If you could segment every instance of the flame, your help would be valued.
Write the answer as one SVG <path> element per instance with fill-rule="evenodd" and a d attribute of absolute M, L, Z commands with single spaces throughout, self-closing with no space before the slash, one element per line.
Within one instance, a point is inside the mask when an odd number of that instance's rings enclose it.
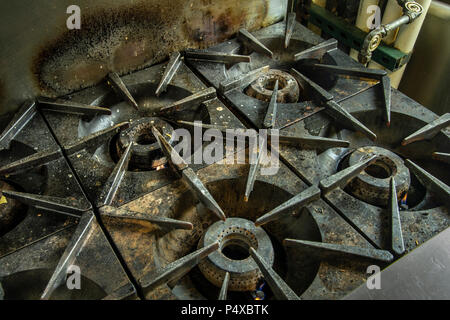
<path fill-rule="evenodd" d="M 165 168 L 165 165 L 163 164 L 158 166 L 154 169 L 157 171 L 161 170 Z"/>
<path fill-rule="evenodd" d="M 407 194 L 406 192 L 401 200 L 401 204 L 406 204 L 407 202 Z"/>

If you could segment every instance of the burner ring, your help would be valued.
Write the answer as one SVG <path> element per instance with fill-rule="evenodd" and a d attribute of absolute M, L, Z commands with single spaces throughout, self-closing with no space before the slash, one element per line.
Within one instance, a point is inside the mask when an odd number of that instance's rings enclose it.
<path fill-rule="evenodd" d="M 276 80 L 278 80 L 278 87 L 277 102 L 282 103 L 294 103 L 299 100 L 300 92 L 300 86 L 293 76 L 281 70 L 272 69 L 262 75 L 256 80 L 246 89 L 246 94 L 259 100 L 270 102 Z"/>
<path fill-rule="evenodd" d="M 219 221 L 210 226 L 200 241 L 198 247 L 201 248 L 219 240 L 219 250 L 211 254 L 199 264 L 199 268 L 204 276 L 217 287 L 221 287 L 225 276 L 226 272 L 230 272 L 229 291 L 251 291 L 255 290 L 262 275 L 258 267 L 248 252 L 249 247 L 253 247 L 261 256 L 265 258 L 267 263 L 272 266 L 274 259 L 274 250 L 270 238 L 261 227 L 256 227 L 252 221 L 240 218 L 229 218 L 225 221 Z"/>
<path fill-rule="evenodd" d="M 378 159 L 354 179 L 350 182 L 349 187 L 350 192 L 358 198 L 371 204 L 379 206 L 387 206 L 390 192 L 390 178 L 393 177 L 396 184 L 397 197 L 400 198 L 404 193 L 408 191 L 410 184 L 410 176 L 409 171 L 400 157 L 391 151 L 379 147 L 371 146 L 356 149 L 349 157 L 349 166 L 356 164 L 367 154 L 374 154 L 378 155 Z"/>
<path fill-rule="evenodd" d="M 161 165 L 165 164 L 167 161 L 161 151 L 158 143 L 151 131 L 151 127 L 154 126 L 162 133 L 162 135 L 168 138 L 169 142 L 172 142 L 173 133 L 174 129 L 170 124 L 163 120 L 155 117 L 144 117 L 132 122 L 129 127 L 121 132 L 117 141 L 117 150 L 119 157 L 121 156 L 130 142 L 133 142 L 132 153 L 130 162 L 135 168 L 144 169 L 154 169 Z"/>

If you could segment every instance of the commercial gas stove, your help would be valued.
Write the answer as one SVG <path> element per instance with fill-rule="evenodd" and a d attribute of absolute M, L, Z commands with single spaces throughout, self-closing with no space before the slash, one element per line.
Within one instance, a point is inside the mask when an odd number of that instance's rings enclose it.
<path fill-rule="evenodd" d="M 253 32 L 241 29 L 235 38 L 206 49 L 172 53 L 168 62 L 123 76 L 111 72 L 99 85 L 56 99 L 42 98 L 26 102 L 15 115 L 0 118 L 0 137 L 0 281 L 4 299 L 194 299 L 205 300 L 340 299 L 362 285 L 370 275 L 368 267 L 375 266 L 382 269 L 450 226 L 449 203 L 449 114 L 440 117 L 391 87 L 386 72 L 364 68 L 340 50 L 335 39 L 324 40 L 293 20 L 287 20 Z M 269 146 L 268 155 L 280 159 L 276 174 L 262 174 L 271 164 L 263 161 L 263 148 L 252 146 L 248 137 L 257 132 Z M 191 161 L 210 146 L 222 146 L 226 153 L 217 155 L 212 163 Z M 186 144 L 190 152 L 177 150 L 178 132 L 204 137 L 200 143 L 195 139 Z M 231 129 L 235 132 L 230 149 L 229 137 L 220 142 L 210 137 Z M 68 284 L 77 271 L 82 275 L 80 289 L 70 289 Z"/>

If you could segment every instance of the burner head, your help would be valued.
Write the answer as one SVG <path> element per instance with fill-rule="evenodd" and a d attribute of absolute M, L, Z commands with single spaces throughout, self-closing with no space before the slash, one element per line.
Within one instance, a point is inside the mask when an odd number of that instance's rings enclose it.
<path fill-rule="evenodd" d="M 117 140 L 117 150 L 119 157 L 121 156 L 130 142 L 133 142 L 134 144 L 130 161 L 130 166 L 137 169 L 150 170 L 156 169 L 167 162 L 167 160 L 164 156 L 155 137 L 152 135 L 151 127 L 155 126 L 171 143 L 174 130 L 172 126 L 165 121 L 158 118 L 150 117 L 145 117 L 132 122 L 129 127 L 121 132 Z"/>
<path fill-rule="evenodd" d="M 281 70 L 272 69 L 262 75 L 256 80 L 246 89 L 246 94 L 259 100 L 270 102 L 276 80 L 278 80 L 278 87 L 277 102 L 282 103 L 294 103 L 298 101 L 300 96 L 300 86 L 293 76 Z"/>
<path fill-rule="evenodd" d="M 6 198 L 1 192 L 5 190 L 12 191 L 17 191 L 11 185 L 3 181 L 0 181 L 0 236 L 1 236 L 9 231 L 14 228 L 21 216 L 23 216 L 22 212 L 24 211 L 24 206 L 19 201 L 12 199 Z"/>
<path fill-rule="evenodd" d="M 387 206 L 389 200 L 390 186 L 390 178 L 393 177 L 396 184 L 397 197 L 399 198 L 408 191 L 410 184 L 410 174 L 402 159 L 394 153 L 388 150 L 379 147 L 371 146 L 356 149 L 351 155 L 348 160 L 350 166 L 357 164 L 362 158 L 368 154 L 374 154 L 378 155 L 378 159 L 354 179 L 349 183 L 348 189 L 354 196 L 368 203 L 379 206 Z"/>
<path fill-rule="evenodd" d="M 252 291 L 256 289 L 262 275 L 258 267 L 249 254 L 249 248 L 253 247 L 261 256 L 265 258 L 267 263 L 272 266 L 274 259 L 274 250 L 270 238 L 261 227 L 256 227 L 252 221 L 240 218 L 229 218 L 225 221 L 219 221 L 210 226 L 200 241 L 198 247 L 201 248 L 213 243 L 219 241 L 220 246 L 219 250 L 211 254 L 199 264 L 199 268 L 204 276 L 217 287 L 221 287 L 225 276 L 226 272 L 230 272 L 229 291 Z"/>

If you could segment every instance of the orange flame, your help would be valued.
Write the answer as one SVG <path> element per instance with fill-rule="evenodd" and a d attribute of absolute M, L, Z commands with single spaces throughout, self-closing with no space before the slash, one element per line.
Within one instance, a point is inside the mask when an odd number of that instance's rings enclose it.
<path fill-rule="evenodd" d="M 161 170 L 165 168 L 165 165 L 163 164 L 158 166 L 154 169 L 157 171 Z"/>
<path fill-rule="evenodd" d="M 401 203 L 406 204 L 407 200 L 407 195 L 408 195 L 406 192 L 401 200 Z"/>

